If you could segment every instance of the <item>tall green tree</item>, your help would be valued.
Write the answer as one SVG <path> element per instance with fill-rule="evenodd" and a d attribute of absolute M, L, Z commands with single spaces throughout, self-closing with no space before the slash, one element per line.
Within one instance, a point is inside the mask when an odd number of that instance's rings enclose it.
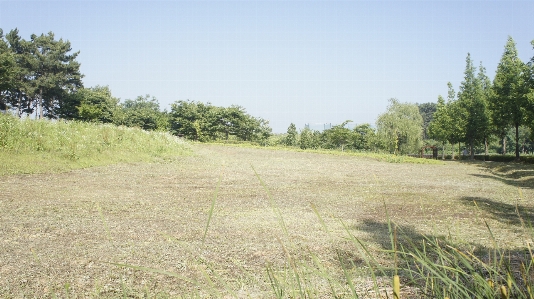
<path fill-rule="evenodd" d="M 72 119 L 95 122 L 110 123 L 115 121 L 116 113 L 117 109 L 119 109 L 119 99 L 112 96 L 111 92 L 108 86 L 94 86 L 96 87 L 82 88 L 70 93 L 64 98 L 62 99 L 60 107 L 58 109 L 58 117 L 66 119 Z"/>
<path fill-rule="evenodd" d="M 530 129 L 532 134 L 531 139 L 534 139 L 534 55 L 527 65 L 526 79 L 528 84 L 527 101 L 527 119 L 526 124 Z M 531 44 L 534 49 L 534 41 L 532 39 Z"/>
<path fill-rule="evenodd" d="M 244 108 L 239 106 L 223 107 L 218 107 L 208 103 L 207 104 L 186 100 L 188 101 L 177 101 L 171 105 L 171 111 L 169 115 L 171 126 L 171 133 L 178 135 L 182 135 L 190 139 L 201 141 L 215 140 L 219 138 L 223 138 L 228 139 L 228 136 L 232 135 L 243 141 L 253 141 L 265 145 L 272 131 L 267 120 L 249 115 Z"/>
<path fill-rule="evenodd" d="M 460 142 L 465 139 L 465 135 L 466 121 L 467 117 L 465 109 L 463 109 L 456 97 L 457 95 L 454 90 L 452 83 L 448 82 L 447 112 L 451 120 L 449 131 L 449 137 L 448 141 L 453 145 Z M 453 149 L 453 159 L 454 157 L 454 147 Z"/>
<path fill-rule="evenodd" d="M 429 102 L 427 103 L 417 104 L 420 113 L 423 119 L 423 139 L 428 139 L 428 127 L 432 120 L 435 112 L 436 112 L 437 108 L 437 104 L 435 103 Z"/>
<path fill-rule="evenodd" d="M 132 100 L 128 99 L 119 105 L 119 109 L 115 110 L 114 123 L 131 127 L 137 127 L 146 130 L 167 130 L 169 127 L 169 119 L 167 116 L 167 112 L 160 110 L 160 106 L 158 101 L 156 98 L 149 95 L 139 96 Z"/>
<path fill-rule="evenodd" d="M 418 152 L 422 144 L 422 133 L 423 119 L 416 104 L 401 103 L 396 99 L 389 99 L 390 103 L 386 112 L 379 116 L 376 123 L 377 131 L 377 135 L 383 148 L 388 151 L 395 154 L 405 154 Z"/>
<path fill-rule="evenodd" d="M 56 40 L 52 32 L 38 36 L 33 34 L 30 41 L 26 41 L 19 36 L 19 30 L 13 29 L 5 37 L 6 42 L 2 38 L 0 61 L 3 65 L 2 70 L 9 70 L 11 82 L 7 80 L 1 80 L 5 83 L 0 92 L 0 106 L 11 106 L 20 117 L 23 113 L 30 114 L 35 112 L 38 118 L 44 117 L 57 118 L 63 101 L 71 93 L 82 87 L 81 74 L 79 70 L 80 64 L 75 60 L 79 52 L 71 53 L 70 41 Z M 12 62 L 14 63 L 14 68 L 6 67 Z"/>
<path fill-rule="evenodd" d="M 516 160 L 519 160 L 520 151 L 519 148 L 519 127 L 524 123 L 528 108 L 528 93 L 527 78 L 526 74 L 528 70 L 525 64 L 519 58 L 515 43 L 512 37 L 508 37 L 504 52 L 498 65 L 492 88 L 492 96 L 490 97 L 489 106 L 494 124 L 502 129 L 508 126 L 513 126 L 515 129 L 515 152 Z"/>
<path fill-rule="evenodd" d="M 376 136 L 375 130 L 370 126 L 372 125 L 365 123 L 367 124 L 361 124 L 354 127 L 352 134 L 352 147 L 356 150 L 371 150 L 373 149 Z"/>
<path fill-rule="evenodd" d="M 287 146 L 296 146 L 298 143 L 298 133 L 296 127 L 294 123 L 291 123 L 288 128 L 287 131 L 287 133 L 284 140 L 284 144 Z"/>
<path fill-rule="evenodd" d="M 450 137 L 452 119 L 449 114 L 448 108 L 445 101 L 440 94 L 436 107 L 436 111 L 433 118 L 428 127 L 428 136 L 434 139 L 443 143 L 443 154 L 445 151 L 445 143 L 449 141 Z"/>
<path fill-rule="evenodd" d="M 31 37 L 32 46 L 31 49 L 32 59 L 30 59 L 31 73 L 33 80 L 31 80 L 33 89 L 32 92 L 36 97 L 37 117 L 41 118 L 46 116 L 52 118 L 57 118 L 57 110 L 62 99 L 70 93 L 83 86 L 81 80 L 83 76 L 80 72 L 80 64 L 75 60 L 80 52 L 69 54 L 72 51 L 70 41 L 55 40 L 54 33 L 50 32 L 46 35 L 42 34 L 38 36 L 34 34 Z"/>
<path fill-rule="evenodd" d="M 341 148 L 342 153 L 346 145 L 350 143 L 352 138 L 352 131 L 345 126 L 349 123 L 353 121 L 347 120 L 342 123 L 338 125 L 336 125 L 329 129 L 324 132 L 328 139 L 330 143 L 336 147 Z"/>
<path fill-rule="evenodd" d="M 477 80 L 480 85 L 481 93 L 481 98 L 484 103 L 485 108 L 484 111 L 485 114 L 484 119 L 486 125 L 484 129 L 484 141 L 485 155 L 488 155 L 488 147 L 489 139 L 494 131 L 491 126 L 491 113 L 489 109 L 489 102 L 492 95 L 491 89 L 492 85 L 491 81 L 487 75 L 486 76 L 486 71 L 485 66 L 484 68 L 481 62 L 479 66 L 479 71 L 477 75 Z"/>
<path fill-rule="evenodd" d="M 307 149 L 312 148 L 313 144 L 313 140 L 312 131 L 306 126 L 300 133 L 299 143 L 299 147 L 302 149 Z"/>
<path fill-rule="evenodd" d="M 253 140 L 259 142 L 259 144 L 263 146 L 267 146 L 269 138 L 272 134 L 272 129 L 269 124 L 269 121 L 262 118 L 253 118 L 256 120 L 257 126 L 254 130 Z"/>
<path fill-rule="evenodd" d="M 207 141 L 211 139 L 215 139 L 217 134 L 217 128 L 220 122 L 218 118 L 218 108 L 209 103 L 205 104 L 201 102 L 188 101 L 178 101 L 172 104 L 171 105 L 171 131 L 177 135 L 182 135 L 189 139 L 201 141 Z"/>
<path fill-rule="evenodd" d="M 486 137 L 489 126 L 489 121 L 486 104 L 481 82 L 475 74 L 476 68 L 474 68 L 469 52 L 466 59 L 466 68 L 464 74 L 464 79 L 461 83 L 458 95 L 458 101 L 461 107 L 465 112 L 465 140 L 468 144 L 470 149 L 471 159 L 474 159 L 474 146 L 483 143 Z"/>
<path fill-rule="evenodd" d="M 15 59 L 13 54 L 9 48 L 8 44 L 4 37 L 2 29 L 0 29 L 0 110 L 7 110 L 8 105 L 6 99 L 7 93 L 15 87 L 15 72 L 16 64 Z"/>
<path fill-rule="evenodd" d="M 16 110 L 16 115 L 20 116 L 25 113 L 30 115 L 35 108 L 31 105 L 34 104 L 32 90 L 33 90 L 31 82 L 33 79 L 31 61 L 34 59 L 31 53 L 32 43 L 21 38 L 18 29 L 12 29 L 5 37 L 8 43 L 10 52 L 11 52 L 14 58 L 16 66 L 14 70 L 14 79 L 15 81 L 10 90 L 8 90 L 4 97 L 5 102 Z"/>

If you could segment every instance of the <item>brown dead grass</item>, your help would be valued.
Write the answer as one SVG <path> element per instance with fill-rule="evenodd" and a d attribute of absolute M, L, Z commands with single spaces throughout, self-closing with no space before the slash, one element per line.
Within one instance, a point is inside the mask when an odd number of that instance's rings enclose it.
<path fill-rule="evenodd" d="M 522 248 L 528 241 L 515 212 L 516 204 L 528 221 L 534 216 L 532 166 L 450 162 L 440 165 L 391 164 L 364 158 L 213 145 L 195 145 L 193 156 L 178 157 L 172 163 L 144 163 L 115 165 L 54 174 L 0 176 L 0 297 L 141 297 L 145 296 L 176 297 L 182 294 L 195 294 L 201 297 L 272 297 L 265 268 L 270 264 L 275 271 L 283 271 L 287 265 L 287 255 L 298 261 L 310 261 L 313 253 L 334 276 L 340 275 L 338 255 L 346 267 L 363 265 L 363 259 L 346 238 L 347 234 L 340 223 L 341 219 L 353 234 L 366 242 L 374 250 L 389 248 L 384 203 L 392 220 L 403 227 L 407 237 L 418 238 L 420 233 L 451 238 L 456 243 L 482 247 L 492 244 L 482 219 L 487 220 L 497 238 L 510 248 Z M 266 193 L 256 177 L 252 165 L 267 186 L 289 232 L 286 236 Z M 205 244 L 201 243 L 211 203 L 220 176 L 221 183 Z M 146 267 L 174 273 L 176 277 L 114 265 L 123 264 Z M 330 233 L 325 232 L 311 205 L 319 211 Z M 360 277 L 360 291 L 369 288 L 368 277 Z M 361 271 L 355 268 L 352 272 L 356 278 Z M 473 200 L 481 207 L 474 209 Z M 523 192 L 519 198 L 518 186 Z"/>

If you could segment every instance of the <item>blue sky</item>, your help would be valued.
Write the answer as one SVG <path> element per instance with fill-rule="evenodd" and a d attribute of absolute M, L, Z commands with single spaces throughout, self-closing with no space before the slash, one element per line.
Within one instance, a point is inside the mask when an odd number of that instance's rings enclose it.
<path fill-rule="evenodd" d="M 492 80 L 509 34 L 516 41 L 520 58 L 527 62 L 534 54 L 530 41 L 534 39 L 534 1 L 118 1 L 0 1 L 0 27 L 6 32 L 17 27 L 22 37 L 29 40 L 31 34 L 54 32 L 56 37 L 69 40 L 74 51 L 78 51 L 85 86 L 108 85 L 115 96 L 124 100 L 147 94 L 155 96 L 163 108 L 169 108 L 172 102 L 186 99 L 211 103 L 218 106 L 241 105 L 251 114 L 269 120 L 274 132 L 285 132 L 291 121 L 300 128 L 309 123 L 312 128 L 322 128 L 321 123 L 339 123 L 349 119 L 357 123 L 374 123 L 378 115 L 386 110 L 389 98 L 396 98 L 403 102 L 436 102 L 439 95 L 447 96 L 447 82 L 451 81 L 457 91 L 462 78 L 468 51 L 477 66 L 481 60 Z"/>

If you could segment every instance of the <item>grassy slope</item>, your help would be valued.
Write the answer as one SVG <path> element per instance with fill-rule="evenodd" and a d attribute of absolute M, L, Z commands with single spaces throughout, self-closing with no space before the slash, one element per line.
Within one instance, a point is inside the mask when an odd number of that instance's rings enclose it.
<path fill-rule="evenodd" d="M 0 174 L 37 173 L 58 172 L 94 166 L 105 165 L 121 162 L 128 162 L 151 161 L 173 157 L 187 153 L 187 146 L 183 142 L 168 134 L 154 132 L 150 133 L 137 129 L 77 122 L 22 120 L 0 113 Z"/>

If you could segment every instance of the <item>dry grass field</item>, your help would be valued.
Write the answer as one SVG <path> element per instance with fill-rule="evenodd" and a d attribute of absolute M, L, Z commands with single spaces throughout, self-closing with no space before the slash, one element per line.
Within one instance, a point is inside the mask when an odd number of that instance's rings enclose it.
<path fill-rule="evenodd" d="M 483 220 L 486 220 L 501 247 L 523 249 L 529 240 L 515 209 L 529 222 L 534 218 L 534 169 L 530 165 L 475 162 L 471 163 L 449 162 L 438 165 L 388 163 L 360 157 L 201 144 L 193 146 L 194 155 L 177 157 L 172 162 L 123 164 L 85 169 L 56 174 L 0 176 L 0 297 L 142 298 L 209 297 L 274 298 L 268 273 L 283 281 L 293 267 L 321 264 L 323 272 L 343 281 L 343 266 L 364 298 L 373 292 L 364 258 L 348 237 L 349 233 L 365 242 L 380 264 L 392 263 L 380 250 L 391 248 L 386 215 L 402 228 L 404 238 L 420 239 L 422 234 L 445 238 L 456 244 L 489 249 L 494 243 Z M 324 280 L 312 275 L 306 282 L 316 290 L 317 297 L 328 297 L 329 289 Z M 213 211 L 206 231 L 212 203 Z"/>

